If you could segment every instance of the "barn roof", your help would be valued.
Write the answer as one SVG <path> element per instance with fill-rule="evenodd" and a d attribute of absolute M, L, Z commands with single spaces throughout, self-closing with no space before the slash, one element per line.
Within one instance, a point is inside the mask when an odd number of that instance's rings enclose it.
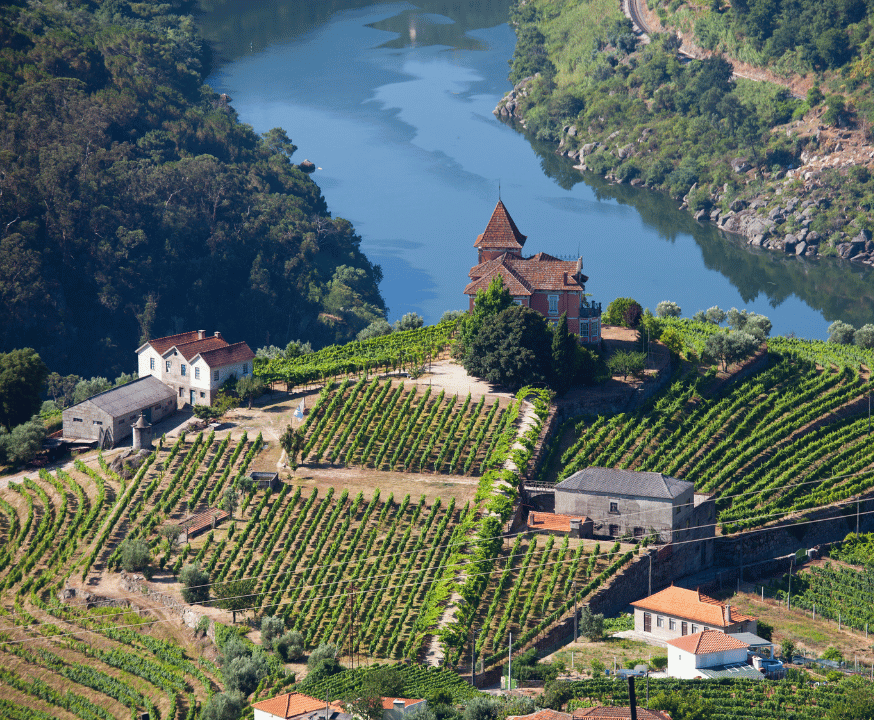
<path fill-rule="evenodd" d="M 695 486 L 693 483 L 655 472 L 640 472 L 609 468 L 589 467 L 573 474 L 556 486 L 557 490 L 581 492 L 612 493 L 624 495 L 663 499 L 673 499 Z"/>
<path fill-rule="evenodd" d="M 98 394 L 88 399 L 82 403 L 91 403 L 101 410 L 114 417 L 125 415 L 175 398 L 175 392 L 154 376 L 148 375 L 107 391 Z"/>

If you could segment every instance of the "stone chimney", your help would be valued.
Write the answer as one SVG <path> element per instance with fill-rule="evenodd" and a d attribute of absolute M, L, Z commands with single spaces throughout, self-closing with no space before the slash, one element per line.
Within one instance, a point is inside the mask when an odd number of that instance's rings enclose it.
<path fill-rule="evenodd" d="M 394 699 L 393 704 L 394 710 L 399 714 L 396 718 L 403 718 L 405 709 L 405 703 L 403 699 Z"/>
<path fill-rule="evenodd" d="M 222 337 L 220 332 L 216 331 L 214 334 L 214 337 L 219 338 L 221 338 Z"/>
<path fill-rule="evenodd" d="M 199 330 L 197 331 L 198 335 L 198 339 L 201 340 L 205 338 L 205 330 Z"/>
<path fill-rule="evenodd" d="M 730 604 L 726 604 L 725 609 L 725 619 L 726 625 L 730 625 L 732 623 L 731 606 Z"/>

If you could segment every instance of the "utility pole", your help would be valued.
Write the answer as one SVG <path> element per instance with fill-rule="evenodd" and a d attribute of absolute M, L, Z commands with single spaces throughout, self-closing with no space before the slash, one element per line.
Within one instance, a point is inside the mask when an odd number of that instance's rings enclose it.
<path fill-rule="evenodd" d="M 508 690 L 512 690 L 512 632 L 510 632 L 509 635 L 508 666 Z"/>
<path fill-rule="evenodd" d="M 652 558 L 653 554 L 650 549 L 649 554 L 649 583 L 648 585 L 649 591 L 648 595 L 652 596 Z"/>
<path fill-rule="evenodd" d="M 476 641 L 476 630 L 478 629 L 471 628 L 471 685 L 475 687 L 475 667 Z"/>
<path fill-rule="evenodd" d="M 859 534 L 859 529 L 860 507 L 860 503 L 861 502 L 857 501 L 857 511 L 856 536 L 860 535 Z"/>
<path fill-rule="evenodd" d="M 629 674 L 628 679 L 629 700 L 630 712 L 630 719 L 633 721 L 637 721 L 636 697 L 635 690 L 635 677 Z"/>
<path fill-rule="evenodd" d="M 576 599 L 577 601 L 576 590 L 576 581 L 574 581 L 573 584 L 574 611 L 574 642 L 576 643 L 578 639 L 578 629 L 577 610 L 577 606 Z"/>

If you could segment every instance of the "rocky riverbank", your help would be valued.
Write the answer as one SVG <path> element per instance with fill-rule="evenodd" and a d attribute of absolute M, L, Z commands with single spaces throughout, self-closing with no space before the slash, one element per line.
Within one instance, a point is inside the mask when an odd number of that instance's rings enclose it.
<path fill-rule="evenodd" d="M 874 266 L 874 242 L 869 231 L 847 217 L 830 219 L 828 237 L 811 227 L 818 214 L 825 213 L 832 207 L 832 197 L 821 176 L 827 171 L 870 166 L 874 153 L 861 136 L 844 128 L 834 128 L 817 124 L 815 116 L 805 122 L 797 121 L 784 132 L 806 134 L 806 147 L 798 159 L 798 167 L 775 172 L 754 166 L 745 158 L 735 158 L 730 165 L 736 180 L 731 186 L 726 182 L 719 191 L 699 189 L 696 183 L 682 199 L 681 209 L 688 209 L 698 222 L 714 224 L 723 231 L 744 237 L 749 245 L 804 257 L 833 256 Z M 603 137 L 591 130 L 569 125 L 563 128 L 556 152 L 577 162 L 574 168 L 581 172 L 594 170 L 586 164 L 587 157 L 595 153 L 606 153 L 621 161 L 634 157 L 652 133 L 645 127 L 636 142 L 616 142 L 619 130 Z M 493 112 L 499 117 L 514 120 L 526 127 L 523 109 L 534 76 L 522 80 L 500 101 Z M 602 175 L 609 181 L 640 187 L 648 187 L 642 177 L 620 178 L 610 171 Z"/>

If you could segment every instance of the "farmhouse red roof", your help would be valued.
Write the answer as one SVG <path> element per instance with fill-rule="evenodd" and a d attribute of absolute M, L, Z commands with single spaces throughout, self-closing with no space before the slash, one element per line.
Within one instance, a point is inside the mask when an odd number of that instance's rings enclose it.
<path fill-rule="evenodd" d="M 580 273 L 582 266 L 581 260 L 571 261 L 562 261 L 542 253 L 530 258 L 522 258 L 509 253 L 505 253 L 498 257 L 480 264 L 471 269 L 469 275 L 472 280 L 465 289 L 464 294 L 473 295 L 480 289 L 486 289 L 492 278 L 499 274 L 503 277 L 505 285 L 513 296 L 528 296 L 537 291 L 583 291 L 582 283 L 589 279 Z M 579 274 L 580 282 L 574 277 Z"/>
<path fill-rule="evenodd" d="M 742 614 L 730 608 L 730 621 L 727 616 L 730 607 L 695 590 L 685 589 L 673 585 L 653 595 L 632 603 L 632 606 L 646 610 L 696 621 L 709 625 L 722 628 L 737 622 L 753 620 L 756 618 Z"/>
<path fill-rule="evenodd" d="M 175 348 L 189 361 L 199 353 L 231 345 L 221 337 L 212 336 L 202 339 L 198 339 L 188 342 L 175 344 Z"/>
<path fill-rule="evenodd" d="M 256 356 L 245 342 L 240 342 L 209 350 L 203 352 L 199 354 L 209 367 L 214 368 L 236 363 L 250 360 Z"/>
<path fill-rule="evenodd" d="M 199 331 L 190 331 L 156 339 L 152 339 L 148 341 L 152 348 L 161 355 L 173 346 L 199 339 Z"/>
<path fill-rule="evenodd" d="M 484 232 L 478 236 L 474 244 L 477 248 L 508 249 L 521 250 L 527 237 L 521 234 L 502 202 L 499 200 Z"/>
<path fill-rule="evenodd" d="M 290 719 L 302 714 L 324 709 L 326 705 L 324 700 L 320 700 L 300 693 L 287 693 L 276 697 L 253 704 L 253 708 L 284 719 Z M 338 706 L 330 706 L 331 710 L 342 711 Z"/>
<path fill-rule="evenodd" d="M 559 711 L 552 710 L 547 708 L 525 715 L 507 716 L 507 721 L 559 721 L 568 720 L 572 718 L 571 714 Z"/>
<path fill-rule="evenodd" d="M 745 648 L 750 646 L 721 631 L 708 630 L 697 634 L 684 636 L 666 641 L 666 643 L 682 650 L 698 655 Z"/>
<path fill-rule="evenodd" d="M 527 524 L 529 529 L 534 530 L 538 530 L 564 532 L 570 532 L 570 520 L 579 520 L 584 522 L 590 519 L 585 517 L 532 511 L 529 514 Z"/>

